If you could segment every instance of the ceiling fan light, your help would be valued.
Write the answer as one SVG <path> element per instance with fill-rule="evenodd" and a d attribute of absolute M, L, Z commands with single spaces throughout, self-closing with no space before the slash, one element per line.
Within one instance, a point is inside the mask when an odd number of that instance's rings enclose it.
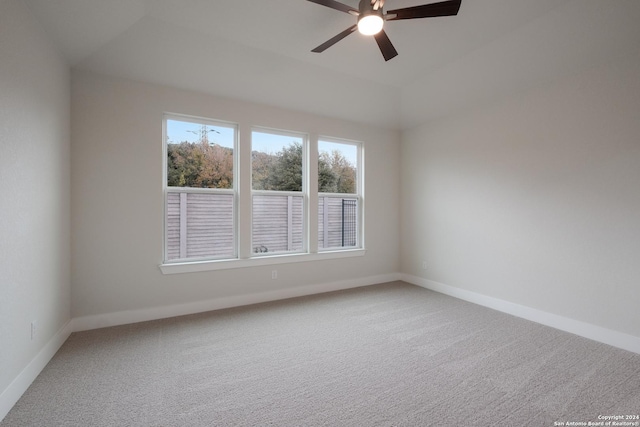
<path fill-rule="evenodd" d="M 378 33 L 382 30 L 384 21 L 382 17 L 377 14 L 370 14 L 359 17 L 361 18 L 358 21 L 358 29 L 361 34 L 366 35 L 374 35 Z"/>

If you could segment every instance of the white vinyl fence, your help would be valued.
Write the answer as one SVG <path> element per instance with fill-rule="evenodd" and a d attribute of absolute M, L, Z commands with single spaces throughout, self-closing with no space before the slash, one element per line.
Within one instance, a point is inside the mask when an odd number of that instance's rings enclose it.
<path fill-rule="evenodd" d="M 170 192 L 167 198 L 167 260 L 193 258 L 216 257 L 233 257 L 235 250 L 234 235 L 233 194 L 178 193 Z"/>
<path fill-rule="evenodd" d="M 167 260 L 173 260 L 199 258 L 235 258 L 234 223 L 234 203 L 232 194 L 218 194 L 169 192 L 167 198 Z M 303 247 L 303 197 L 288 195 L 261 195 L 253 195 L 252 245 L 254 253 L 290 252 L 301 251 Z M 357 247 L 358 212 L 357 197 L 320 196 L 319 200 L 318 213 L 318 245 L 320 249 L 351 247 Z"/>
<path fill-rule="evenodd" d="M 253 200 L 252 244 L 254 253 L 297 251 L 303 250 L 303 196 L 269 195 L 254 195 Z"/>

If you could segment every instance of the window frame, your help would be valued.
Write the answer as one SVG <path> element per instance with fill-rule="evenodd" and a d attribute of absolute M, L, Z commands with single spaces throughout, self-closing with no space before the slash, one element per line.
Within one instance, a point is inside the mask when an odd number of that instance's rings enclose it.
<path fill-rule="evenodd" d="M 201 117 L 172 113 L 164 113 L 162 122 L 163 152 L 163 199 L 164 207 L 163 230 L 163 265 L 176 265 L 194 262 L 198 263 L 205 262 L 223 261 L 239 259 L 239 196 L 238 186 L 239 178 L 239 125 L 235 123 Z M 189 187 L 169 187 L 168 182 L 168 147 L 167 122 L 170 120 L 196 124 L 232 128 L 234 132 L 233 151 L 233 184 L 232 189 Z M 169 246 L 168 241 L 168 201 L 169 193 L 206 194 L 229 194 L 233 196 L 233 219 L 233 253 L 231 257 L 227 255 L 180 258 L 169 260 L 168 253 Z"/>
<path fill-rule="evenodd" d="M 308 157 L 309 149 L 309 135 L 306 133 L 283 130 L 257 126 L 251 126 L 250 149 L 250 153 L 253 153 L 253 132 L 277 136 L 298 138 L 302 139 L 302 169 L 301 167 L 302 178 L 301 191 L 259 190 L 254 189 L 253 184 L 253 159 L 251 159 L 250 203 L 251 223 L 249 229 L 251 240 L 251 253 L 250 258 L 261 258 L 282 256 L 298 254 L 309 254 L 309 161 Z M 302 249 L 295 251 L 283 251 L 260 253 L 253 253 L 255 245 L 253 233 L 253 204 L 254 196 L 271 196 L 275 197 L 282 196 L 287 196 L 302 197 Z"/>
<path fill-rule="evenodd" d="M 364 144 L 359 141 L 354 141 L 330 137 L 320 136 L 318 139 L 318 160 L 320 151 L 319 146 L 321 142 L 354 146 L 356 147 L 356 193 L 328 193 L 317 191 L 318 204 L 321 197 L 349 199 L 355 198 L 357 201 L 357 210 L 356 212 L 357 224 L 356 246 L 340 247 L 325 247 L 321 248 L 318 241 L 318 253 L 340 251 L 359 250 L 364 248 L 364 153 Z M 318 218 L 318 226 L 320 222 L 319 212 L 317 212 Z"/>
<path fill-rule="evenodd" d="M 364 153 L 365 149 L 365 142 L 332 137 L 299 131 L 284 130 L 185 114 L 165 112 L 163 116 L 162 125 L 163 169 L 162 173 L 164 206 L 162 262 L 159 267 L 163 275 L 222 270 L 315 261 L 361 257 L 366 254 L 365 243 Z M 190 258 L 167 261 L 167 196 L 171 189 L 220 194 L 233 194 L 234 258 Z M 210 189 L 175 187 L 168 187 L 167 130 L 167 119 L 197 123 L 231 127 L 235 129 L 233 167 L 233 189 Z M 319 154 L 318 141 L 356 145 L 358 148 L 357 193 L 358 207 L 358 245 L 354 247 L 319 248 L 318 235 L 318 204 L 320 196 L 328 194 L 339 197 L 349 196 L 354 198 L 354 194 L 332 193 L 319 193 L 317 185 L 318 175 L 317 167 Z M 303 196 L 303 250 L 294 252 L 253 253 L 252 229 L 253 225 L 253 196 L 265 192 L 273 194 Z M 253 190 L 252 147 L 252 131 L 303 137 L 303 187 L 301 192 L 282 192 L 270 190 Z"/>

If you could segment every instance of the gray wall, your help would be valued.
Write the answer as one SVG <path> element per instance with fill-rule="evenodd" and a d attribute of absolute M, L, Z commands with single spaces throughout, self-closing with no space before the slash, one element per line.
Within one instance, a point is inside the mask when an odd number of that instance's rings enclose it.
<path fill-rule="evenodd" d="M 343 121 L 155 85 L 101 76 L 89 72 L 73 71 L 72 81 L 72 315 L 76 317 L 189 303 L 354 279 L 393 274 L 399 272 L 399 133 Z M 278 265 L 278 280 L 271 280 L 271 266 L 170 275 L 162 275 L 158 266 L 162 261 L 163 235 L 162 152 L 162 115 L 165 111 L 240 123 L 240 137 L 249 135 L 251 125 L 360 141 L 365 143 L 366 255 L 362 257 Z M 250 221 L 245 212 L 240 221 Z"/>
<path fill-rule="evenodd" d="M 0 218 L 0 342 L 0 394 L 70 319 L 69 226 L 70 207 L 69 158 L 69 71 L 63 60 L 58 56 L 22 1 L 16 0 L 0 0 Z M 38 325 L 35 339 L 31 341 L 30 322 L 37 319 Z"/>
<path fill-rule="evenodd" d="M 640 178 L 640 59 L 636 56 L 597 67 L 485 108 L 458 114 L 405 132 L 402 139 L 402 271 L 411 275 L 640 337 Z"/>

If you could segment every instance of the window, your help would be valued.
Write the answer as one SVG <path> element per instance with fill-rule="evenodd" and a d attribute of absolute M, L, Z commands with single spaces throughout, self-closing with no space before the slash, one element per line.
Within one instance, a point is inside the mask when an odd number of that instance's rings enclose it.
<path fill-rule="evenodd" d="M 165 121 L 166 174 L 165 189 L 166 210 L 165 221 L 165 261 L 176 261 L 206 259 L 235 258 L 237 254 L 236 235 L 236 193 L 235 189 L 236 175 L 235 159 L 236 145 L 236 126 L 200 119 L 166 116 Z"/>
<path fill-rule="evenodd" d="M 306 242 L 304 237 L 306 228 L 305 219 L 305 164 L 306 138 L 299 134 L 254 130 L 251 137 L 252 147 L 251 153 L 252 161 L 252 246 L 254 255 L 260 255 L 291 252 L 300 252 L 305 250 Z"/>
<path fill-rule="evenodd" d="M 320 140 L 318 146 L 318 240 L 319 250 L 356 248 L 361 247 L 361 202 L 360 155 L 361 149 L 359 144 L 343 142 Z"/>
<path fill-rule="evenodd" d="M 237 124 L 175 114 L 165 114 L 163 122 L 164 171 L 163 182 L 165 209 L 163 262 L 160 267 L 164 274 L 200 271 L 364 255 L 363 244 L 363 189 L 362 170 L 363 148 L 361 143 L 313 137 L 303 133 L 256 128 L 239 136 Z"/>

